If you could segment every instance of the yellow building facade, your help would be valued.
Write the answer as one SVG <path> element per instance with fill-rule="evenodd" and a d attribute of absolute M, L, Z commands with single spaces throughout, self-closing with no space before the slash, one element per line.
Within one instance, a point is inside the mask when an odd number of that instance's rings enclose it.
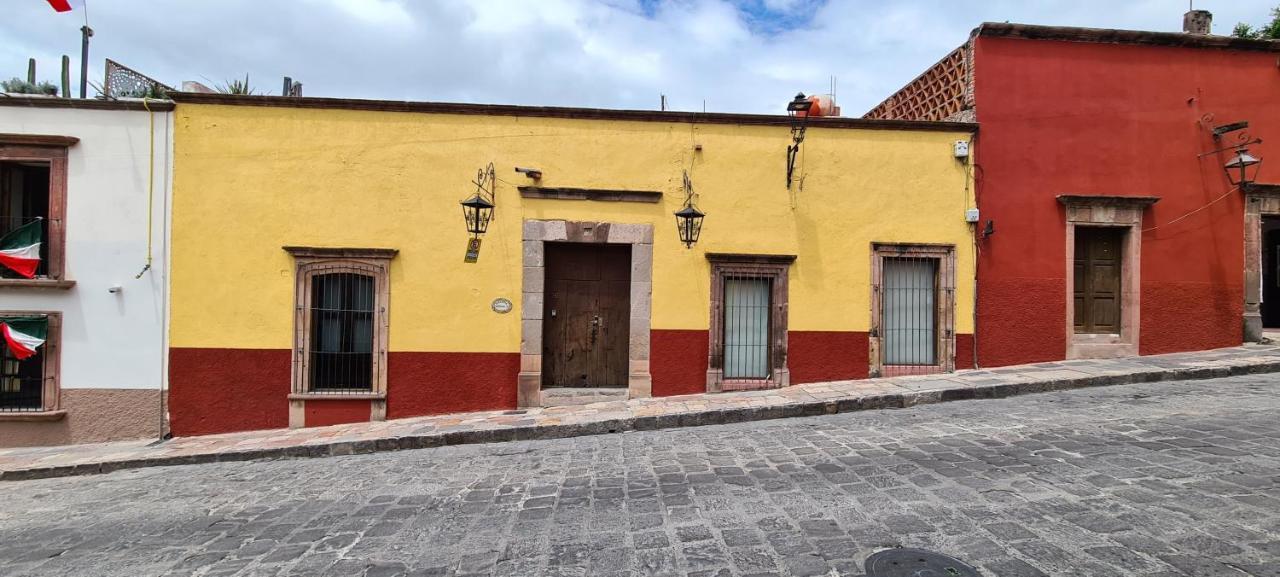
<path fill-rule="evenodd" d="M 974 204 L 968 159 L 956 159 L 953 143 L 972 138 L 972 124 L 810 119 L 787 187 L 785 150 L 792 140 L 787 117 L 560 109 L 180 94 L 175 113 L 170 344 L 171 419 L 178 435 L 541 405 L 584 395 L 637 397 L 773 387 L 909 371 L 943 371 L 972 364 L 973 231 L 964 214 Z M 480 183 L 496 205 L 474 260 L 466 258 L 470 238 L 459 202 L 477 191 L 477 173 L 492 165 L 494 180 Z M 674 213 L 685 205 L 687 173 L 697 208 L 706 214 L 697 242 L 688 247 L 678 238 Z"/>

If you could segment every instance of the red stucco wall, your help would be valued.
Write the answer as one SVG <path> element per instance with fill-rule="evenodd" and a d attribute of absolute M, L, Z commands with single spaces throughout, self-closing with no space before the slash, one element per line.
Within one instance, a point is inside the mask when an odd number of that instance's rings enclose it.
<path fill-rule="evenodd" d="M 1231 189 L 1221 168 L 1228 155 L 1196 156 L 1219 147 L 1199 122 L 1209 114 L 1217 125 L 1247 119 L 1250 133 L 1269 142 L 1250 148 L 1261 158 L 1280 151 L 1280 78 L 1274 53 L 978 37 L 975 52 L 975 95 L 980 132 L 976 148 L 979 204 L 983 220 L 994 219 L 996 234 L 981 243 L 979 263 L 979 350 L 982 366 L 993 366 L 1061 359 L 1066 355 L 1065 216 L 1055 197 L 1061 194 L 1155 196 L 1162 199 L 1145 214 L 1142 233 L 1140 353 L 1148 354 L 1228 346 L 1241 343 L 1243 303 L 1243 201 L 1239 192 L 1220 198 Z M 1280 181 L 1277 170 L 1264 164 L 1259 181 Z M 1178 222 L 1165 224 L 1196 209 L 1202 210 Z"/>
<path fill-rule="evenodd" d="M 271 350 L 173 348 L 170 352 L 170 412 L 173 435 L 187 436 L 288 427 L 289 423 L 290 350 Z M 519 354 L 509 353 L 390 352 L 388 356 L 387 419 L 440 414 L 515 409 Z M 860 332 L 791 331 L 787 337 L 792 384 L 868 378 L 868 334 Z M 707 330 L 654 330 L 651 334 L 651 369 L 654 397 L 705 393 L 708 344 Z M 308 427 L 367 421 L 371 414 L 368 400 L 326 400 L 305 403 L 304 422 Z M 957 368 L 971 365 L 972 335 L 957 335 Z"/>
<path fill-rule="evenodd" d="M 974 339 L 972 334 L 956 334 L 955 355 L 954 363 L 957 370 L 970 369 L 975 368 L 974 357 Z"/>
<path fill-rule="evenodd" d="M 185 436 L 288 427 L 289 407 L 291 351 L 286 349 L 219 349 L 171 348 L 169 371 L 169 407 L 171 431 L 174 436 Z"/>
<path fill-rule="evenodd" d="M 173 348 L 170 352 L 170 406 L 171 429 L 175 437 L 288 427 L 289 423 L 290 350 L 272 350 Z M 472 411 L 513 409 L 517 400 L 515 384 L 519 366 L 519 355 L 512 353 L 442 353 L 392 352 L 388 355 L 388 386 L 387 417 L 394 418 Z M 305 426 L 319 426 L 369 420 L 369 401 L 324 401 L 306 403 Z"/>
<path fill-rule="evenodd" d="M 707 330 L 667 330 L 653 329 L 650 338 L 650 369 L 652 380 L 652 395 L 656 397 L 688 394 L 705 393 L 709 342 Z"/>
<path fill-rule="evenodd" d="M 389 352 L 388 357 L 388 394 L 387 419 L 447 413 L 511 409 L 516 407 L 516 385 L 520 359 L 516 353 Z"/>
<path fill-rule="evenodd" d="M 837 380 L 866 379 L 869 374 L 869 347 L 868 334 L 863 332 L 812 331 L 788 331 L 788 364 L 792 384 L 797 384 Z"/>
<path fill-rule="evenodd" d="M 369 421 L 371 413 L 371 400 L 362 400 L 335 399 L 331 400 L 309 401 L 304 403 L 304 427 L 316 427 Z"/>

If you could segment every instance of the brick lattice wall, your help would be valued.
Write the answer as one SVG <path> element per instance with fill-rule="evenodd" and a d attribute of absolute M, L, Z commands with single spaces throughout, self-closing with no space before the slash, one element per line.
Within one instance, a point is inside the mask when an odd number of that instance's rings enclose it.
<path fill-rule="evenodd" d="M 872 119 L 922 120 L 937 121 L 972 121 L 972 50 L 970 41 L 954 50 L 933 66 L 867 113 L 863 118 Z"/>

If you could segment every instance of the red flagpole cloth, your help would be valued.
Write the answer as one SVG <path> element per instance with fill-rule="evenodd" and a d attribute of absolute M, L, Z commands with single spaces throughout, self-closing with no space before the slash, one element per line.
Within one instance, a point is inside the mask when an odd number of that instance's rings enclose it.
<path fill-rule="evenodd" d="M 69 0 L 47 0 L 50 5 L 55 11 L 60 12 L 65 12 L 73 10 Z"/>

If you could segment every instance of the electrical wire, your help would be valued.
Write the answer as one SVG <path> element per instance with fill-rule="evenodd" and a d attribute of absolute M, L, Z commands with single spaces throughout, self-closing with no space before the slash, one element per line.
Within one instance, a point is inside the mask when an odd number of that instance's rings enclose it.
<path fill-rule="evenodd" d="M 1206 209 L 1236 192 L 1239 188 L 1237 184 L 1227 191 L 1227 192 L 1202 206 L 1184 214 L 1163 224 L 1154 226 L 1150 228 L 1144 229 L 1140 232 L 1144 233 L 1156 230 L 1163 227 L 1169 226 L 1180 221 L 1185 219 Z"/>

